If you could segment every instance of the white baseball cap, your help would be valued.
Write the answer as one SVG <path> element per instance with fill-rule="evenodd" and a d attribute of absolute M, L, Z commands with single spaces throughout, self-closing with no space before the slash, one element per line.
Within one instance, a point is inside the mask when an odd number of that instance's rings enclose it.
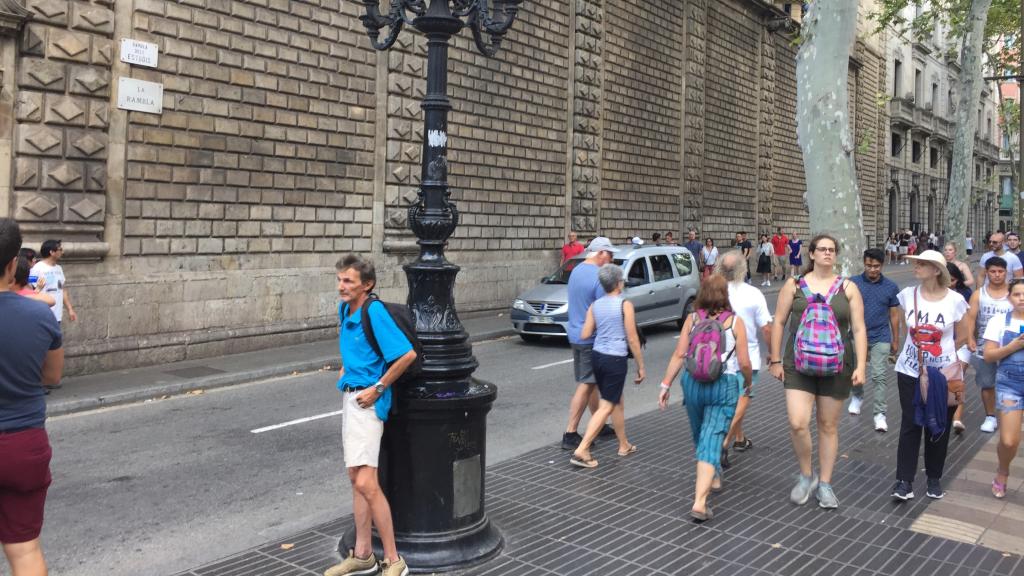
<path fill-rule="evenodd" d="M 619 251 L 610 241 L 607 237 L 599 236 L 591 240 L 587 247 L 587 253 L 595 253 L 605 251 L 612 253 L 615 253 Z"/>
<path fill-rule="evenodd" d="M 639 237 L 634 237 L 630 240 L 632 244 L 638 246 L 642 246 L 645 242 Z"/>

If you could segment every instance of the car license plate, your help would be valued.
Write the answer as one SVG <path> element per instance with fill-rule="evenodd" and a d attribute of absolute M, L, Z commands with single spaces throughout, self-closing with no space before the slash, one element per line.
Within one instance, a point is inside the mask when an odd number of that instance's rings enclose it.
<path fill-rule="evenodd" d="M 528 320 L 532 323 L 547 324 L 555 323 L 551 317 L 539 316 L 530 316 Z"/>

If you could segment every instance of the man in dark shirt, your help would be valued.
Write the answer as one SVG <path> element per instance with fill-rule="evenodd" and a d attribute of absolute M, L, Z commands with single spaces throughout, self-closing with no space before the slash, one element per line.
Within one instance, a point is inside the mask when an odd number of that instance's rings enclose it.
<path fill-rule="evenodd" d="M 749 284 L 751 277 L 749 270 L 749 259 L 752 249 L 752 243 L 747 238 L 747 232 L 737 232 L 736 235 L 735 247 L 740 249 L 745 261 L 748 263 L 748 269 L 746 277 L 746 280 Z"/>
<path fill-rule="evenodd" d="M 684 244 L 684 246 L 691 254 L 698 263 L 698 270 L 703 269 L 704 264 L 702 256 L 702 244 L 697 238 L 696 230 L 690 229 L 687 236 L 687 240 Z"/>
<path fill-rule="evenodd" d="M 878 248 L 866 250 L 863 257 L 864 273 L 851 278 L 860 291 L 863 298 L 865 324 L 868 334 L 868 360 L 870 380 L 874 388 L 874 405 L 873 409 L 875 430 L 882 432 L 887 431 L 886 410 L 886 387 L 888 375 L 891 371 L 888 365 L 888 359 L 895 356 L 897 351 L 900 317 L 900 312 L 898 296 L 899 288 L 893 281 L 883 276 L 882 269 L 886 255 Z M 848 411 L 855 415 L 860 414 L 864 393 L 864 386 L 854 386 Z"/>
<path fill-rule="evenodd" d="M 47 491 L 51 480 L 49 466 L 51 451 L 45 427 L 46 411 L 43 385 L 59 382 L 63 366 L 63 355 L 61 334 L 55 317 L 46 304 L 17 294 L 11 290 L 22 240 L 16 221 L 4 218 L 0 220 L 0 313 L 6 329 L 0 332 L 0 540 L 13 574 L 44 575 L 47 570 L 39 540 Z"/>

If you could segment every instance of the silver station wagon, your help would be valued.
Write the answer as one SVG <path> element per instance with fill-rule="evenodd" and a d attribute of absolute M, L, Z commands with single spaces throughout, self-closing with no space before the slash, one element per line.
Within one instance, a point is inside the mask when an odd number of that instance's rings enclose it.
<path fill-rule="evenodd" d="M 690 311 L 698 290 L 700 276 L 695 258 L 686 248 L 679 246 L 642 246 L 627 245 L 618 247 L 613 263 L 622 267 L 625 273 L 626 287 L 623 294 L 635 307 L 638 322 L 642 327 L 674 320 L 680 325 Z M 514 330 L 526 341 L 538 341 L 544 336 L 567 337 L 568 315 L 568 279 L 573 268 L 584 260 L 584 254 L 564 262 L 555 273 L 541 280 L 539 285 L 523 293 L 513 302 L 510 315 Z"/>

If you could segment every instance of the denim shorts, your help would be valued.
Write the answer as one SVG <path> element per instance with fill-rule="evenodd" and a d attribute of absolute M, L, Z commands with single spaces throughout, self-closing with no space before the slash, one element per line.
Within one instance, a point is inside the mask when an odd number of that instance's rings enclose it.
<path fill-rule="evenodd" d="M 997 374 L 995 380 L 996 405 L 1001 412 L 1011 412 L 1024 410 L 1024 367 L 1017 365 L 1002 368 Z"/>

